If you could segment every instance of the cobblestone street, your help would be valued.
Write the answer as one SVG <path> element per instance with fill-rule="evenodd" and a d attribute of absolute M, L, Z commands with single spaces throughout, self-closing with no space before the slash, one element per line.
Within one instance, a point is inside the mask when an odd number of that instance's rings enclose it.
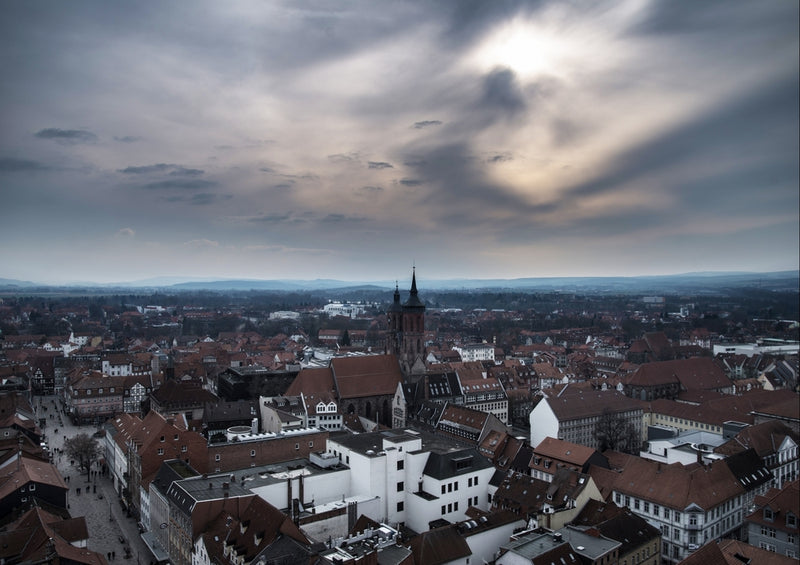
<path fill-rule="evenodd" d="M 34 407 L 39 418 L 47 418 L 47 423 L 43 430 L 54 462 L 69 486 L 68 509 L 73 517 L 85 516 L 89 533 L 88 548 L 104 555 L 110 563 L 121 562 L 145 565 L 154 562 L 152 554 L 141 539 L 135 518 L 127 517 L 119 502 L 110 477 L 100 475 L 99 465 L 93 465 L 94 477 L 78 471 L 77 464 L 73 466 L 66 454 L 62 453 L 65 439 L 85 432 L 91 436 L 98 428 L 91 425 L 75 426 L 61 411 L 61 402 L 54 396 L 34 398 Z M 130 556 L 126 558 L 125 547 L 130 548 Z M 104 439 L 99 437 L 98 442 L 103 446 Z"/>

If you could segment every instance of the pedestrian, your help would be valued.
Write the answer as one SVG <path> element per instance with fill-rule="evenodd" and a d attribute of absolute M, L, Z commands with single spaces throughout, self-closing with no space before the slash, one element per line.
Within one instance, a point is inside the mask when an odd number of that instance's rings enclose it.
<path fill-rule="evenodd" d="M 115 551 L 112 551 L 112 559 L 115 559 Z"/>

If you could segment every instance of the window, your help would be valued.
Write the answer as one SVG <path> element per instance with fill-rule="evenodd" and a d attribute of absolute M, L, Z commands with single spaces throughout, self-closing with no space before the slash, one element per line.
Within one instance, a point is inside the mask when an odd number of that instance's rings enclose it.
<path fill-rule="evenodd" d="M 36 489 L 36 485 L 33 483 L 32 482 L 29 486 L 29 491 L 35 491 Z M 792 541 L 794 540 L 789 540 Z"/>
<path fill-rule="evenodd" d="M 626 507 L 630 507 L 631 500 L 629 496 L 625 496 L 624 499 L 624 504 Z"/>
<path fill-rule="evenodd" d="M 114 387 L 110 387 L 110 392 L 113 393 L 115 392 L 115 388 Z"/>
<path fill-rule="evenodd" d="M 777 529 L 761 525 L 761 533 L 762 535 L 767 537 L 776 538 L 776 530 Z"/>
<path fill-rule="evenodd" d="M 666 508 L 664 510 L 664 517 L 665 519 L 669 519 L 670 517 L 670 510 Z"/>
<path fill-rule="evenodd" d="M 452 492 L 453 488 L 453 483 L 448 483 L 447 486 L 447 492 Z"/>
<path fill-rule="evenodd" d="M 402 492 L 404 489 L 404 482 L 402 481 L 398 482 L 397 483 L 396 488 L 397 492 Z"/>
<path fill-rule="evenodd" d="M 158 448 L 157 452 L 159 456 L 160 455 L 164 455 L 164 449 L 162 448 Z"/>
<path fill-rule="evenodd" d="M 256 453 L 255 449 L 250 451 L 250 456 L 253 457 L 255 457 Z"/>
<path fill-rule="evenodd" d="M 295 446 L 295 450 L 298 451 L 299 451 L 299 443 L 296 443 Z"/>
<path fill-rule="evenodd" d="M 404 469 L 404 460 L 401 459 L 397 461 L 397 470 L 399 471 Z"/>
<path fill-rule="evenodd" d="M 454 502 L 453 507 L 454 511 L 458 511 L 458 502 L 456 502 L 458 501 Z"/>
<path fill-rule="evenodd" d="M 446 485 L 442 485 L 441 488 L 441 494 L 445 494 L 446 492 Z"/>
<path fill-rule="evenodd" d="M 478 476 L 475 476 L 473 479 L 473 486 L 477 486 L 478 484 Z"/>
<path fill-rule="evenodd" d="M 638 499 L 634 499 L 634 508 L 637 510 L 641 509 L 640 508 L 640 500 Z"/>
<path fill-rule="evenodd" d="M 457 480 L 454 484 L 454 490 L 457 491 L 458 491 L 458 484 Z"/>
<path fill-rule="evenodd" d="M 648 502 L 644 502 L 643 507 L 644 512 L 650 512 L 650 503 Z"/>
<path fill-rule="evenodd" d="M 165 442 L 165 436 L 163 435 L 161 436 L 160 437 L 160 442 Z"/>
<path fill-rule="evenodd" d="M 181 452 L 183 453 L 187 452 L 187 447 L 186 445 L 182 445 L 181 448 Z"/>
<path fill-rule="evenodd" d="M 103 388 L 99 388 L 98 390 L 98 394 L 103 394 Z"/>
<path fill-rule="evenodd" d="M 787 526 L 792 527 L 796 527 L 797 525 L 797 518 L 794 514 L 790 513 L 788 513 L 786 517 L 786 522 Z"/>
<path fill-rule="evenodd" d="M 444 515 L 446 512 L 446 507 L 447 506 L 443 505 L 441 507 L 441 515 Z"/>
<path fill-rule="evenodd" d="M 221 456 L 218 454 L 216 454 L 215 457 L 215 462 L 219 462 L 221 460 Z"/>
<path fill-rule="evenodd" d="M 401 512 L 404 511 L 404 502 L 402 501 L 399 502 L 398 501 L 396 506 L 397 512 Z"/>
<path fill-rule="evenodd" d="M 309 448 L 313 448 L 313 440 L 308 442 L 308 446 Z"/>
<path fill-rule="evenodd" d="M 468 478 L 468 487 L 472 487 L 472 478 L 470 478 L 472 477 Z"/>
<path fill-rule="evenodd" d="M 179 438 L 179 435 L 178 434 L 174 434 L 174 438 L 173 438 L 176 442 Z"/>

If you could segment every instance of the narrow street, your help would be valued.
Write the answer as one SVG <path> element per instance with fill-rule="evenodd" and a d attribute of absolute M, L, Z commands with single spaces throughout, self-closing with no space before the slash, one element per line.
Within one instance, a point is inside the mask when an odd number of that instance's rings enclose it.
<path fill-rule="evenodd" d="M 92 436 L 98 428 L 91 425 L 75 426 L 66 415 L 61 413 L 62 402 L 54 396 L 34 397 L 33 404 L 39 418 L 46 418 L 47 423 L 43 430 L 54 462 L 69 486 L 68 499 L 68 510 L 73 517 L 85 516 L 89 533 L 88 548 L 108 557 L 113 551 L 116 555 L 109 559 L 109 563 L 122 562 L 146 565 L 153 561 L 153 556 L 142 540 L 135 519 L 127 516 L 120 505 L 110 478 L 101 475 L 99 463 L 92 466 L 93 476 L 78 472 L 77 463 L 72 465 L 67 455 L 63 453 L 64 440 L 82 433 Z M 131 547 L 130 557 L 126 558 L 125 547 Z M 102 448 L 105 438 L 96 438 Z"/>

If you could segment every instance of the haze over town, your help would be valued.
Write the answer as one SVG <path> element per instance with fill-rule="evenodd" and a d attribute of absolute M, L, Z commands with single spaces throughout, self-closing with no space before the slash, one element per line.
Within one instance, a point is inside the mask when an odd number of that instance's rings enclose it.
<path fill-rule="evenodd" d="M 798 3 L 790 2 L 674 3 L 632 0 L 612 3 L 514 2 L 259 2 L 215 3 L 6 2 L 1 9 L 0 38 L 4 75 L 0 90 L 4 124 L 0 136 L 0 261 L 3 277 L 49 283 L 130 281 L 157 276 L 389 280 L 406 277 L 412 262 L 429 278 L 640 275 L 711 271 L 777 271 L 798 269 Z"/>

